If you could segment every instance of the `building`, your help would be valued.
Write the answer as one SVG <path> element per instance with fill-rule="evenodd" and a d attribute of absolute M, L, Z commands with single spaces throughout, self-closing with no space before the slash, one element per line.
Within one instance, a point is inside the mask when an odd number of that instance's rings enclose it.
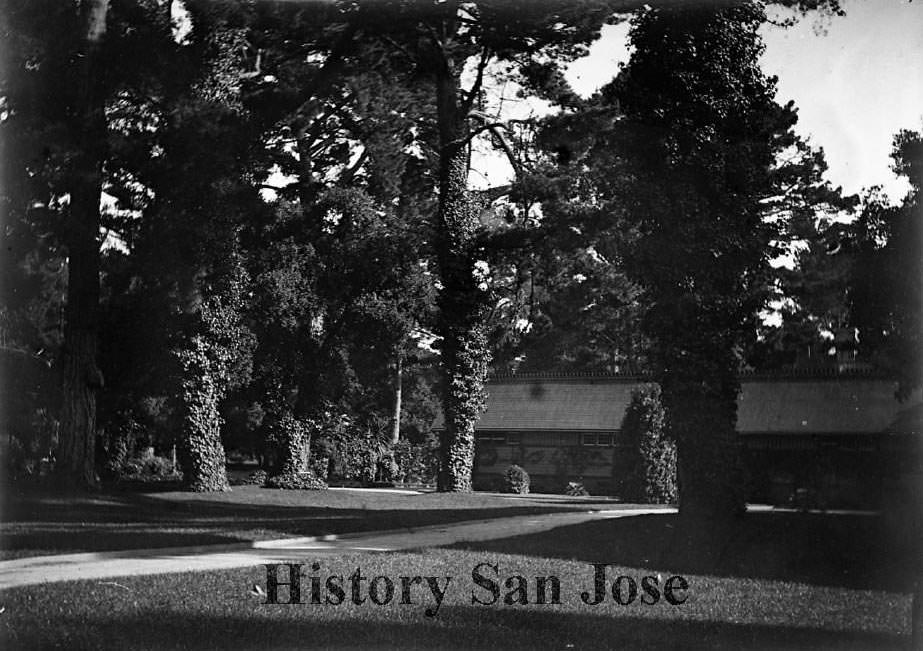
<path fill-rule="evenodd" d="M 782 504 L 807 491 L 827 506 L 871 507 L 879 502 L 882 479 L 890 473 L 917 471 L 923 409 L 920 392 L 904 404 L 895 399 L 896 383 L 863 370 L 845 371 L 826 369 L 784 374 L 742 374 L 738 416 L 739 445 L 748 471 L 750 500 Z M 510 464 L 517 463 L 529 472 L 534 491 L 560 492 L 568 481 L 581 481 L 593 494 L 611 494 L 621 424 L 632 395 L 645 381 L 641 377 L 597 374 L 526 374 L 493 377 L 488 385 L 488 402 L 476 428 L 476 454 L 473 480 L 476 489 L 493 490 L 501 487 L 503 474 Z"/>

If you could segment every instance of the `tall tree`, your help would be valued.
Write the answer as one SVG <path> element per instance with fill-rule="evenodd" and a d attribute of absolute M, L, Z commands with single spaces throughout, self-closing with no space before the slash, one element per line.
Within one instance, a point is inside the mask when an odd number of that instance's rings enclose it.
<path fill-rule="evenodd" d="M 482 196 L 469 190 L 469 149 L 474 136 L 487 128 L 478 110 L 484 89 L 483 82 L 490 63 L 503 60 L 524 71 L 547 59 L 561 63 L 584 52 L 587 44 L 597 37 L 602 24 L 612 11 L 602 2 L 450 2 L 431 4 L 411 2 L 361 3 L 354 19 L 364 33 L 392 46 L 413 65 L 417 74 L 432 82 L 436 108 L 438 206 L 432 218 L 433 245 L 440 284 L 438 325 L 443 379 L 443 404 L 446 426 L 441 443 L 441 463 L 437 488 L 444 491 L 470 491 L 474 446 L 474 426 L 484 404 L 484 388 L 490 356 L 488 341 L 489 293 L 484 279 L 485 251 L 485 225 L 480 222 L 484 205 Z M 472 82 L 465 87 L 462 82 L 466 64 L 473 62 Z M 527 84 L 531 78 L 523 73 L 522 79 Z"/>
<path fill-rule="evenodd" d="M 850 288 L 849 299 L 854 324 L 859 328 L 859 344 L 879 368 L 884 368 L 900 381 L 899 396 L 905 398 L 923 383 L 923 261 L 923 155 L 923 134 L 905 129 L 895 136 L 892 155 L 894 172 L 910 180 L 911 189 L 897 206 L 886 205 L 873 197 L 865 205 L 859 219 L 854 226 L 858 249 L 849 284 Z"/>
<path fill-rule="evenodd" d="M 490 63 L 506 62 L 529 93 L 553 95 L 556 101 L 569 102 L 574 96 L 563 82 L 561 65 L 585 52 L 588 44 L 597 37 L 602 24 L 618 13 L 640 10 L 646 4 L 636 0 L 566 2 L 555 0 L 541 2 L 505 1 L 421 3 L 408 0 L 348 4 L 350 18 L 364 34 L 383 40 L 412 63 L 418 74 L 432 82 L 435 92 L 438 141 L 437 158 L 439 203 L 433 219 L 433 242 L 440 283 L 438 333 L 440 337 L 445 425 L 442 440 L 439 490 L 469 491 L 474 447 L 474 426 L 484 403 L 484 387 L 490 356 L 488 341 L 489 296 L 482 272 L 490 238 L 490 226 L 481 223 L 484 195 L 470 192 L 468 182 L 470 141 L 479 133 L 491 129 L 503 147 L 498 125 L 485 119 L 478 109 L 484 93 L 484 79 Z M 821 7 L 839 12 L 837 0 L 786 0 L 781 3 L 803 10 Z M 655 5 L 683 6 L 676 0 L 663 0 Z M 461 83 L 469 65 L 471 83 L 466 87 Z"/>
<path fill-rule="evenodd" d="M 359 371 L 365 358 L 386 365 L 407 323 L 419 309 L 420 245 L 425 229 L 420 229 L 419 214 L 428 205 L 427 168 L 412 154 L 424 144 L 416 126 L 432 107 L 412 86 L 393 83 L 405 73 L 378 43 L 354 40 L 355 26 L 344 22 L 338 8 L 326 2 L 311 6 L 286 7 L 254 18 L 248 28 L 248 40 L 259 53 L 261 76 L 273 81 L 256 86 L 247 98 L 252 110 L 274 117 L 266 130 L 266 147 L 278 169 L 290 178 L 273 189 L 278 195 L 272 220 L 251 223 L 248 238 L 253 274 L 262 294 L 254 304 L 253 319 L 259 335 L 257 383 L 260 387 L 264 429 L 286 463 L 276 469 L 291 477 L 307 472 L 311 421 L 320 421 L 331 408 L 349 410 L 357 421 L 368 416 L 370 385 Z M 376 348 L 388 349 L 384 361 L 372 351 Z"/>
<path fill-rule="evenodd" d="M 117 198 L 124 219 L 112 220 L 124 253 L 107 252 L 105 322 L 108 327 L 128 326 L 134 336 L 112 331 L 103 344 L 104 359 L 118 384 L 103 394 L 115 429 L 120 410 L 139 412 L 150 397 L 167 405 L 176 416 L 165 441 L 178 443 L 187 482 L 196 490 L 226 489 L 219 405 L 233 387 L 247 381 L 252 338 L 240 322 L 249 289 L 240 259 L 239 234 L 243 220 L 263 218 L 267 210 L 258 193 L 258 182 L 268 175 L 269 161 L 262 148 L 260 117 L 244 107 L 242 87 L 250 77 L 251 62 L 231 9 L 188 3 L 191 31 L 180 44 L 171 32 L 169 16 L 161 3 L 154 3 L 158 13 L 136 26 L 157 25 L 158 37 L 123 55 L 128 61 L 147 61 L 147 67 L 129 78 L 107 104 L 109 139 L 106 192 Z M 126 344 L 123 354 L 113 355 L 113 344 Z M 143 362 L 126 373 L 125 364 L 131 360 Z"/>
<path fill-rule="evenodd" d="M 567 111 L 545 118 L 537 126 L 535 162 L 516 182 L 513 193 L 541 206 L 542 219 L 536 228 L 530 249 L 528 309 L 521 311 L 526 331 L 506 353 L 524 370 L 570 370 L 620 372 L 642 369 L 647 344 L 639 322 L 643 306 L 641 288 L 625 274 L 624 249 L 635 235 L 635 226 L 620 208 L 618 190 L 613 171 L 617 173 L 620 151 L 612 144 L 612 128 L 620 115 L 617 107 L 599 95 L 572 104 Z"/>
<path fill-rule="evenodd" d="M 678 443 L 681 514 L 722 519 L 742 508 L 742 478 L 738 470 L 736 435 L 739 353 L 756 332 L 755 318 L 766 297 L 768 260 L 775 228 L 767 218 L 761 200 L 777 195 L 772 171 L 777 153 L 791 141 L 790 130 L 796 118 L 793 108 L 774 103 L 775 81 L 760 70 L 759 60 L 763 47 L 758 31 L 765 18 L 761 5 L 745 4 L 728 8 L 678 8 L 646 11 L 635 20 L 629 37 L 635 50 L 628 65 L 609 89 L 626 116 L 616 131 L 617 145 L 624 153 L 622 172 L 624 209 L 638 225 L 638 235 L 625 256 L 628 273 L 645 290 L 649 307 L 642 326 L 651 341 L 651 359 L 655 377 L 660 384 L 670 432 Z"/>
<path fill-rule="evenodd" d="M 79 134 L 70 187 L 69 231 L 67 236 L 68 254 L 68 294 L 64 335 L 63 392 L 58 469 L 66 481 L 79 485 L 90 486 L 96 484 L 95 467 L 96 392 L 102 385 L 103 379 L 97 363 L 97 316 L 99 301 L 99 255 L 100 199 L 102 191 L 106 136 L 105 101 L 100 52 L 107 28 L 108 0 L 95 0 L 79 5 L 84 40 L 76 55 L 79 62 L 74 79 L 77 88 L 73 126 Z"/>
<path fill-rule="evenodd" d="M 105 109 L 120 90 L 145 67 L 143 59 L 124 55 L 140 42 L 151 44 L 151 35 L 169 33 L 169 21 L 158 3 L 95 0 L 86 2 L 4 3 L 4 31 L 8 34 L 2 94 L 6 109 L 3 121 L 4 139 L 13 157 L 4 156 L 4 163 L 28 181 L 4 187 L 9 214 L 28 220 L 40 215 L 53 216 L 59 222 L 51 234 L 67 253 L 67 283 L 63 351 L 59 365 L 62 382 L 61 421 L 56 470 L 65 486 L 89 486 L 95 483 L 94 448 L 96 429 L 96 394 L 104 381 L 97 360 L 98 336 L 99 280 L 102 217 L 99 204 L 107 176 L 111 142 Z"/>

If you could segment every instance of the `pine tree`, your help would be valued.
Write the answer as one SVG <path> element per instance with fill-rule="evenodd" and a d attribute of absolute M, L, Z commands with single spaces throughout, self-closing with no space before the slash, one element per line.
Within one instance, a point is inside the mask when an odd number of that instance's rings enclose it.
<path fill-rule="evenodd" d="M 443 403 L 446 426 L 441 442 L 441 465 L 437 487 L 443 491 L 470 491 L 475 423 L 485 403 L 484 389 L 490 358 L 488 321 L 491 305 L 489 286 L 482 277 L 485 261 L 485 227 L 480 221 L 485 197 L 469 190 L 469 145 L 474 137 L 487 128 L 477 110 L 488 65 L 496 60 L 514 63 L 527 87 L 546 75 L 528 75 L 543 57 L 558 61 L 551 68 L 585 51 L 586 45 L 598 36 L 601 25 L 612 12 L 604 3 L 586 2 L 501 3 L 485 2 L 462 3 L 453 1 L 432 5 L 414 2 L 360 3 L 353 19 L 361 33 L 389 45 L 412 66 L 415 73 L 432 84 L 435 106 L 437 208 L 432 216 L 431 229 L 439 282 L 437 333 L 440 337 Z M 466 89 L 461 78 L 467 60 L 475 62 L 474 82 Z"/>

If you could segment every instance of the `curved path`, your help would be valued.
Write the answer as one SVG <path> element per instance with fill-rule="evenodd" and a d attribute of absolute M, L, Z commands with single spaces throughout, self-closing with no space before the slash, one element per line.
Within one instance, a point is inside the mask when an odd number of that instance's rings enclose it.
<path fill-rule="evenodd" d="M 529 534 L 600 519 L 626 517 L 635 515 L 675 513 L 675 508 L 646 508 L 618 509 L 533 515 L 464 522 L 407 529 L 319 537 L 293 538 L 239 544 L 84 553 L 26 558 L 0 562 L 0 589 L 51 582 L 243 567 L 302 558 L 309 552 L 312 556 L 352 553 L 392 551 L 441 546 L 459 542 L 488 540 Z"/>

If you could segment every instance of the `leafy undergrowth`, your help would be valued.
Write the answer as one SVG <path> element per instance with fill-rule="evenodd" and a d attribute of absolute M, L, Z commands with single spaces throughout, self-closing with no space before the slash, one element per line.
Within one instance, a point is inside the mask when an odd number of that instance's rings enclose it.
<path fill-rule="evenodd" d="M 226 493 L 194 493 L 179 491 L 141 492 L 112 491 L 78 496 L 64 496 L 39 492 L 5 491 L 0 536 L 0 557 L 7 559 L 61 553 L 219 544 L 296 536 L 338 534 L 578 509 L 611 508 L 612 502 L 540 497 L 527 498 L 484 494 L 406 494 L 383 491 L 283 491 L 241 485 Z"/>
<path fill-rule="evenodd" d="M 670 605 L 662 598 L 654 605 L 615 603 L 610 596 L 598 605 L 584 604 L 580 592 L 593 591 L 592 568 L 584 561 L 454 549 L 407 553 L 305 558 L 302 604 L 265 605 L 266 569 L 262 567 L 220 571 L 49 584 L 0 592 L 0 601 L 6 611 L 0 620 L 6 648 L 329 648 L 537 648 L 541 649 L 650 648 L 797 648 L 876 649 L 903 648 L 909 643 L 910 595 L 764 579 L 684 574 L 689 586 L 681 605 Z M 401 576 L 435 576 L 446 597 L 432 618 L 425 614 L 437 604 L 426 582 L 413 583 L 408 604 L 401 603 Z M 554 575 L 560 581 L 560 604 L 537 604 L 535 577 Z M 369 600 L 370 578 L 386 576 L 397 586 L 390 604 L 376 605 Z M 528 604 L 505 604 L 505 579 L 514 575 L 525 577 Z M 499 603 L 484 606 L 471 600 L 491 601 L 491 590 L 476 586 L 471 572 L 480 563 L 495 565 L 498 573 L 482 565 L 479 572 L 499 584 Z M 609 567 L 609 580 L 623 574 L 637 579 L 660 572 L 660 587 L 674 570 L 666 568 Z M 323 586 L 328 576 L 339 575 L 346 589 L 344 604 L 323 603 L 330 594 Z M 594 555 L 593 541 L 576 538 L 570 541 L 577 558 Z M 365 580 L 359 583 L 361 604 L 353 604 L 349 577 L 359 568 Z M 320 576 L 322 604 L 311 604 L 310 576 Z M 385 601 L 385 581 L 379 580 L 378 601 Z M 287 601 L 287 588 L 280 588 L 279 599 Z M 511 538 L 506 547 L 517 547 Z"/>

